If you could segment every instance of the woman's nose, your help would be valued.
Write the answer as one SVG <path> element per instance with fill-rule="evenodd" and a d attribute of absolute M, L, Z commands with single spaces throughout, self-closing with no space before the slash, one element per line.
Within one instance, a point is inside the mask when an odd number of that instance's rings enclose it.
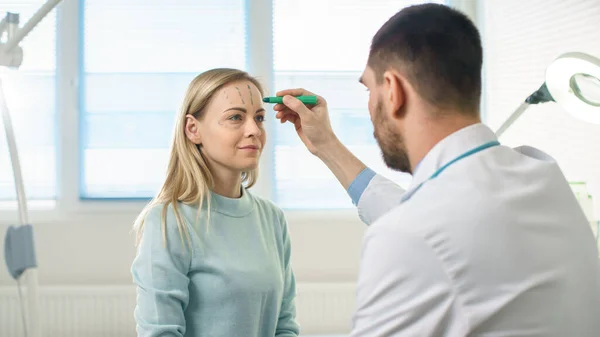
<path fill-rule="evenodd" d="M 253 119 L 252 120 L 248 120 L 248 122 L 246 124 L 246 132 L 247 136 L 260 136 L 262 133 L 261 127 L 257 124 L 259 123 Z"/>

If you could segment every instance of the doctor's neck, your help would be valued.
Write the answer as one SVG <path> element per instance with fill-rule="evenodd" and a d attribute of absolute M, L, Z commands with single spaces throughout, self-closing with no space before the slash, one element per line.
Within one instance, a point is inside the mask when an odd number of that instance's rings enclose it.
<path fill-rule="evenodd" d="M 428 112 L 415 115 L 413 119 L 408 121 L 405 125 L 404 139 L 412 172 L 414 173 L 416 165 L 430 152 L 432 148 L 445 138 L 454 133 L 468 126 L 481 123 L 479 112 L 471 112 L 444 110 L 445 111 Z"/>

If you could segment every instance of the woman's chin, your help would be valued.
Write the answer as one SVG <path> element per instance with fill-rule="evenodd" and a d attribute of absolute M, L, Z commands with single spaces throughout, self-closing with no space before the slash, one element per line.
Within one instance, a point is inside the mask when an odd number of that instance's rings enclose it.
<path fill-rule="evenodd" d="M 245 160 L 244 161 L 239 167 L 241 172 L 247 172 L 254 169 L 258 168 L 259 164 L 259 162 L 258 158 L 254 158 L 253 160 L 249 159 Z"/>

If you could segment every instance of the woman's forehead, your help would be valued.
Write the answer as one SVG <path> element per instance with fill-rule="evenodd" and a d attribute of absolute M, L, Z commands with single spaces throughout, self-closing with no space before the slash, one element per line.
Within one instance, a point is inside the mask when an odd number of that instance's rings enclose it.
<path fill-rule="evenodd" d="M 245 106 L 254 107 L 262 105 L 262 99 L 259 89 L 251 82 L 246 80 L 229 83 L 224 86 L 216 93 L 217 99 L 213 100 L 214 106 L 217 107 L 227 108 L 233 106 Z"/>

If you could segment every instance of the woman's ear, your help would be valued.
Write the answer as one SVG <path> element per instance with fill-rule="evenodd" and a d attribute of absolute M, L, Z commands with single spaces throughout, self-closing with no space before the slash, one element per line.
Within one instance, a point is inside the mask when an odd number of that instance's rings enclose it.
<path fill-rule="evenodd" d="M 187 138 L 195 144 L 200 145 L 202 144 L 199 128 L 199 122 L 196 118 L 189 114 L 186 117 L 185 131 Z"/>

